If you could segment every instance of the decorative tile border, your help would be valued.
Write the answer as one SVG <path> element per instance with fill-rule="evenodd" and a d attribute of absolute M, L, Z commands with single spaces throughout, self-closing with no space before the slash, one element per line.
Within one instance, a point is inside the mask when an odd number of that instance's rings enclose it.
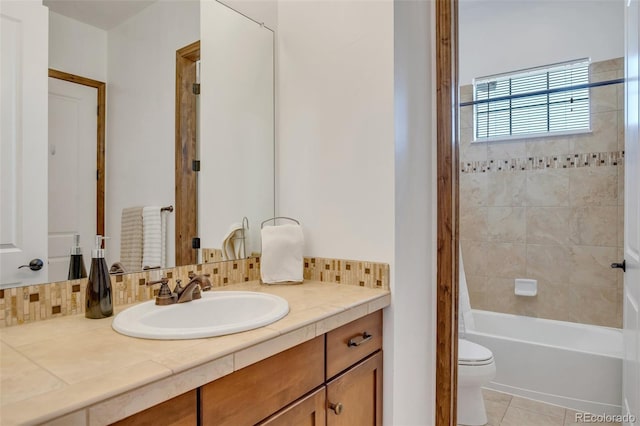
<path fill-rule="evenodd" d="M 69 315 L 84 313 L 87 279 L 76 280 L 13 288 L 0 290 L 0 328 Z M 242 282 L 260 280 L 260 257 L 251 257 L 243 260 L 220 262 L 211 262 L 200 264 L 111 276 L 113 302 L 115 306 L 119 306 L 152 299 L 158 293 L 158 286 L 148 287 L 146 283 L 167 276 L 172 287 L 177 279 L 188 282 L 190 273 L 201 274 L 210 274 L 210 280 L 214 288 Z M 323 258 L 304 258 L 304 279 L 376 288 L 389 289 L 389 265 L 381 263 Z M 216 256 L 215 248 L 206 253 Z"/>
<path fill-rule="evenodd" d="M 224 261 L 222 251 L 221 249 L 209 248 L 203 248 L 202 251 L 202 259 L 203 263 L 209 263 L 220 262 Z"/>
<path fill-rule="evenodd" d="M 365 262 L 360 261 L 320 258 L 304 258 L 304 279 L 361 286 L 371 288 L 390 289 L 389 280 L 390 274 L 389 265 L 384 263 Z"/>
<path fill-rule="evenodd" d="M 538 170 L 550 168 L 550 169 L 592 167 L 611 166 L 623 165 L 624 161 L 624 151 L 615 151 L 611 152 L 600 152 L 562 155 L 540 156 L 521 158 L 515 158 L 507 160 L 493 160 L 466 162 L 460 162 L 460 173 L 477 173 L 494 172 Z"/>

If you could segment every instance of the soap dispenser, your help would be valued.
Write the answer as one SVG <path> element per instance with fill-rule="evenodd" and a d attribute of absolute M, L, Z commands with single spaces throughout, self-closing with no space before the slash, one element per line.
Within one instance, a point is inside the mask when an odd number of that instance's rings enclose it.
<path fill-rule="evenodd" d="M 109 271 L 104 257 L 105 251 L 102 247 L 102 242 L 106 237 L 100 235 L 96 235 L 95 242 L 95 247 L 92 251 L 92 261 L 86 291 L 86 308 L 85 315 L 87 318 L 98 319 L 109 317 L 113 314 L 112 293 Z"/>
<path fill-rule="evenodd" d="M 80 245 L 80 235 L 75 233 L 74 238 L 74 244 L 70 252 L 70 262 L 68 276 L 68 280 L 73 280 L 87 277 L 86 269 L 84 263 L 82 252 Z"/>

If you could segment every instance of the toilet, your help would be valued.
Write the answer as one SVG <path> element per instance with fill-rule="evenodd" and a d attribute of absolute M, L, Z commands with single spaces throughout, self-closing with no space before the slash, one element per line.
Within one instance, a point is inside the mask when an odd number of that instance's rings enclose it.
<path fill-rule="evenodd" d="M 459 269 L 460 273 L 459 280 L 459 329 L 458 350 L 458 377 L 457 400 L 457 424 L 468 426 L 481 426 L 487 424 L 487 417 L 481 387 L 489 383 L 496 375 L 496 367 L 492 352 L 487 348 L 464 338 L 466 330 L 475 328 L 471 309 L 469 296 L 463 264 L 461 250 L 459 260 Z"/>

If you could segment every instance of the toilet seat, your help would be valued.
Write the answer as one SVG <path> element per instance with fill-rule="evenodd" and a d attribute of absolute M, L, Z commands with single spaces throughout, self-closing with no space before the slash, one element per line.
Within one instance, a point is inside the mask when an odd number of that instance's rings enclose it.
<path fill-rule="evenodd" d="M 481 366 L 490 364 L 494 362 L 493 355 L 490 350 L 478 344 L 462 339 L 458 339 L 458 364 L 464 366 Z"/>

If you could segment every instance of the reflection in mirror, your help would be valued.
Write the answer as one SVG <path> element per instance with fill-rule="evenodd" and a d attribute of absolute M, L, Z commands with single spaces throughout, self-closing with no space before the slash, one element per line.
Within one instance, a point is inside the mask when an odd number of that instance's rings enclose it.
<path fill-rule="evenodd" d="M 167 225 L 162 234 L 167 244 L 156 243 L 162 259 L 147 266 L 176 266 L 175 219 L 182 206 L 175 197 L 176 143 L 176 51 L 199 40 L 202 44 L 203 87 L 199 102 L 203 102 L 199 151 L 203 176 L 198 176 L 198 192 L 191 195 L 198 200 L 199 212 L 193 212 L 193 221 L 198 220 L 198 229 L 208 234 L 183 236 L 189 240 L 201 236 L 201 248 L 222 249 L 226 232 L 247 217 L 249 222 L 245 249 L 232 251 L 238 256 L 259 251 L 258 221 L 274 215 L 273 31 L 215 1 L 142 1 L 98 2 L 44 0 L 49 9 L 49 51 L 48 68 L 106 84 L 106 112 L 104 233 L 110 238 L 106 245 L 106 258 L 109 266 L 128 257 L 130 248 L 145 243 L 127 244 L 128 239 L 140 237 L 138 219 L 134 234 L 123 233 L 123 215 L 133 208 L 174 206 L 174 212 L 162 213 Z M 95 94 L 81 95 L 63 92 L 77 89 L 77 84 L 56 80 L 50 86 L 57 94 L 49 103 L 50 128 L 49 161 L 56 160 L 55 167 L 40 170 L 49 176 L 49 203 L 39 207 L 49 212 L 49 247 L 43 247 L 44 274 L 38 282 L 66 280 L 74 234 L 79 233 L 85 265 L 89 265 L 96 228 L 96 122 L 88 123 L 84 137 L 69 130 L 82 114 L 95 110 Z M 210 14 L 205 18 L 221 25 L 214 33 L 201 32 L 202 13 Z M 0 287 L 35 284 L 19 278 L 5 280 L 4 275 Z M 78 100 L 86 97 L 88 106 L 79 113 Z M 223 92 L 225 96 L 214 99 L 212 94 Z M 88 222 L 82 231 L 78 221 Z M 215 46 L 226 48 L 221 54 Z M 129 267 L 127 273 L 141 268 Z M 59 89 L 66 84 L 72 89 Z"/>

